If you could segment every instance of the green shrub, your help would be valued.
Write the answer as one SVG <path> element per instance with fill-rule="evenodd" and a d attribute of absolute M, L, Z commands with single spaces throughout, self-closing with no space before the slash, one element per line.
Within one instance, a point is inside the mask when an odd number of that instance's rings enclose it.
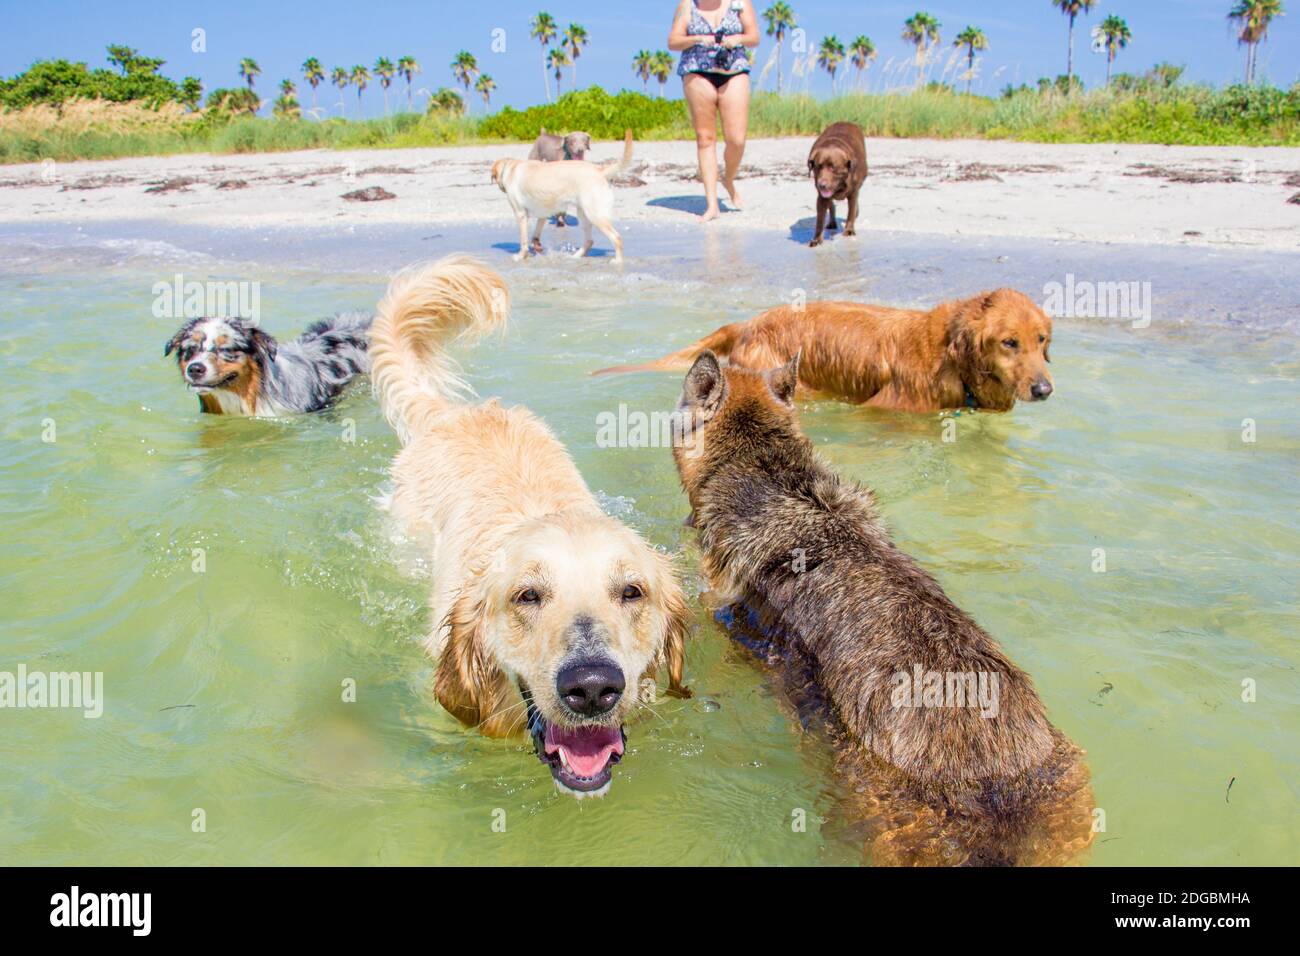
<path fill-rule="evenodd" d="M 123 50 L 129 54 L 125 59 L 115 60 L 123 67 L 121 72 L 105 69 L 90 70 L 85 63 L 64 60 L 38 61 L 25 71 L 7 80 L 0 80 L 0 106 L 17 109 L 40 104 L 59 105 L 74 99 L 120 102 L 140 101 L 153 105 L 171 101 L 192 105 L 198 81 L 191 77 L 179 84 L 156 72 L 165 61 L 135 56 L 128 48 L 110 47 L 110 51 Z"/>
<path fill-rule="evenodd" d="M 649 132 L 685 123 L 685 105 L 683 101 L 653 98 L 641 93 L 625 90 L 613 96 L 598 86 L 566 93 L 554 103 L 535 106 L 522 111 L 507 107 L 480 121 L 479 132 L 486 137 L 522 141 L 534 140 L 541 128 L 560 133 L 582 129 L 598 139 L 621 139 L 625 129 L 631 128 L 635 136 L 641 138 Z"/>

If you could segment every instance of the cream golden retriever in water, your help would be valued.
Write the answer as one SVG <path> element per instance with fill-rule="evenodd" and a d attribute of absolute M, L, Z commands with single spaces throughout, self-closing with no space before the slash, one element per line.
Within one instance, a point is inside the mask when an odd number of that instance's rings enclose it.
<path fill-rule="evenodd" d="M 432 631 L 424 645 L 437 662 L 435 697 L 460 721 L 496 738 L 527 730 L 561 790 L 579 796 L 605 794 L 624 749 L 623 723 L 652 685 L 659 664 L 666 663 L 672 694 L 689 695 L 682 683 L 684 640 L 690 616 L 671 563 L 632 531 L 602 512 L 565 449 L 542 421 L 525 408 L 463 402 L 466 388 L 444 346 L 455 336 L 468 340 L 505 326 L 510 304 L 502 277 L 471 258 L 455 256 L 396 275 L 378 307 L 371 338 L 372 382 L 383 410 L 404 446 L 393 464 L 393 514 L 405 528 L 432 540 Z"/>
<path fill-rule="evenodd" d="M 519 224 L 520 248 L 515 258 L 522 261 L 530 250 L 541 252 L 541 230 L 550 217 L 564 214 L 570 207 L 574 207 L 584 234 L 583 245 L 574 256 L 583 258 L 592 248 L 592 227 L 599 229 L 615 247 L 614 263 L 622 262 L 622 240 L 613 225 L 613 194 L 610 181 L 631 164 L 633 144 L 631 129 L 625 132 L 623 157 L 617 162 L 601 166 L 578 160 L 555 161 L 499 159 L 492 166 L 492 179 L 507 196 Z M 529 216 L 537 219 L 530 246 L 527 228 Z"/>

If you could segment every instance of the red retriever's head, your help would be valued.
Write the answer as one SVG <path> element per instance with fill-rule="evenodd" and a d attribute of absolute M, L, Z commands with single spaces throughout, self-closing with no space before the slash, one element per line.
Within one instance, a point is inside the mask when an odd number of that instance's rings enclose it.
<path fill-rule="evenodd" d="M 980 406 L 995 410 L 1007 410 L 1017 401 L 1043 401 L 1053 393 L 1053 380 L 1047 368 L 1052 332 L 1051 318 L 1026 295 L 1014 289 L 1004 288 L 948 304 L 952 314 L 949 324 L 949 355 L 963 381 Z"/>

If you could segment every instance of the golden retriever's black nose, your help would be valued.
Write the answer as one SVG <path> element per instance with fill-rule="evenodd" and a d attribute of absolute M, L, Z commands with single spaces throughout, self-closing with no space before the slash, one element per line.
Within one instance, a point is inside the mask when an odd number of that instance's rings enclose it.
<path fill-rule="evenodd" d="M 578 715 L 586 717 L 594 717 L 608 712 L 618 703 L 625 687 L 625 679 L 621 669 L 611 663 L 600 661 L 587 661 L 565 667 L 558 673 L 556 685 L 559 696 L 569 710 Z"/>
<path fill-rule="evenodd" d="M 1042 378 L 1032 384 L 1030 390 L 1031 396 L 1033 400 L 1041 400 L 1045 399 L 1053 392 L 1053 384 L 1045 378 Z"/>

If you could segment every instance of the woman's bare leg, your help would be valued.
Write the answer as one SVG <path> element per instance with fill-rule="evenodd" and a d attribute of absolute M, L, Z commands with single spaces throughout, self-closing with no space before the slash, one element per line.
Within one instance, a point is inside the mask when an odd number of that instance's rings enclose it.
<path fill-rule="evenodd" d="M 737 208 L 743 208 L 735 183 L 746 144 L 749 106 L 751 89 L 749 76 L 741 73 L 728 81 L 719 93 L 718 102 L 725 144 L 725 166 L 722 181 L 730 197 L 731 203 Z"/>
<path fill-rule="evenodd" d="M 717 196 L 718 174 L 716 148 L 717 107 L 719 98 L 718 91 L 711 82 L 698 75 L 688 74 L 683 77 L 684 94 L 688 103 L 697 141 L 698 165 L 706 196 L 706 209 L 701 218 L 703 222 L 711 220 L 719 215 Z"/>

